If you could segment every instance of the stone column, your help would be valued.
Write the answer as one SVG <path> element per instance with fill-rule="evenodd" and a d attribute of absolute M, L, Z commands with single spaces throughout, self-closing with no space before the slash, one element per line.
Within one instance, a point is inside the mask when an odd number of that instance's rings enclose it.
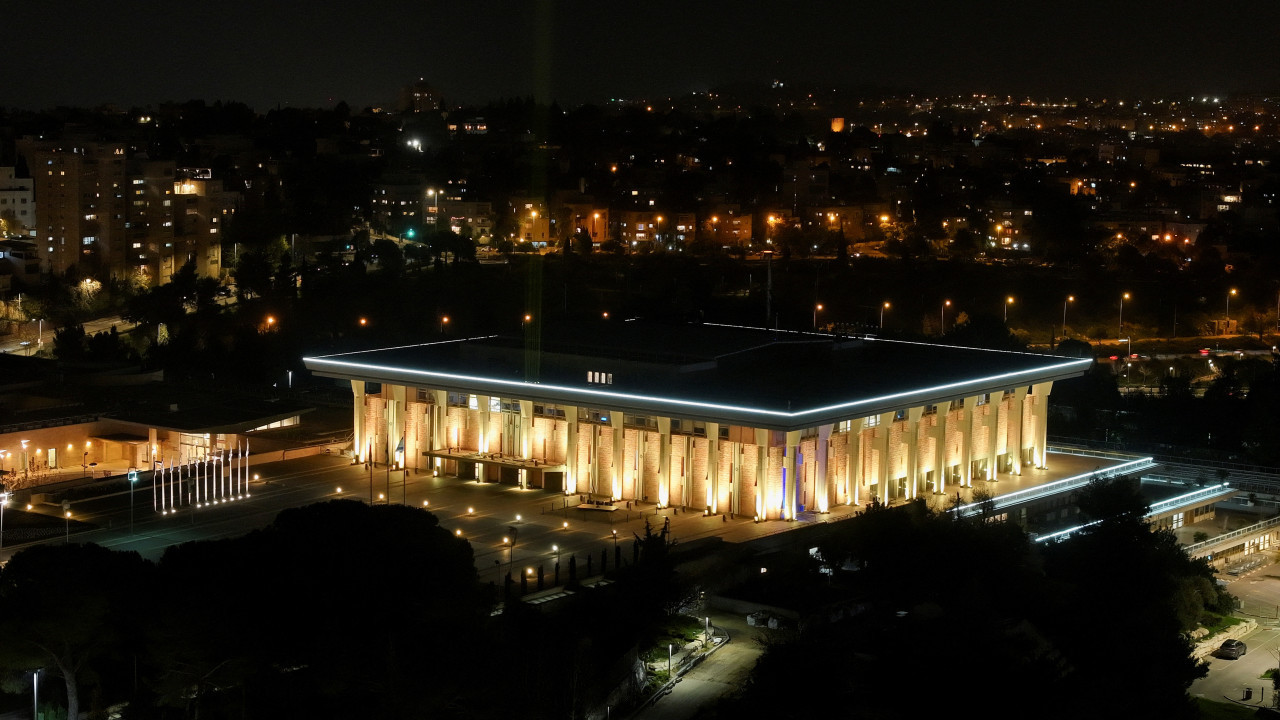
<path fill-rule="evenodd" d="M 664 507 L 670 505 L 671 491 L 671 420 L 667 417 L 657 417 L 657 422 L 660 439 L 659 460 L 658 495 L 656 499 L 659 506 Z"/>
<path fill-rule="evenodd" d="M 845 492 L 846 502 L 855 505 L 861 504 L 861 487 L 863 483 L 861 436 L 865 419 L 861 417 L 849 421 L 849 437 L 846 446 L 846 463 Z"/>
<path fill-rule="evenodd" d="M 581 468 L 579 466 L 578 437 L 579 428 L 578 423 L 578 411 L 576 407 L 565 407 L 566 425 L 567 436 L 566 441 L 566 473 L 564 491 L 565 495 L 579 493 Z"/>
<path fill-rule="evenodd" d="M 362 462 L 367 462 L 368 444 L 365 425 L 365 382 L 361 380 L 351 380 L 353 395 L 353 445 L 354 457 Z M 151 442 L 153 446 L 157 445 L 155 430 L 149 432 Z"/>
<path fill-rule="evenodd" d="M 477 450 L 482 453 L 489 451 L 490 443 L 490 431 L 492 424 L 492 414 L 489 407 L 490 397 L 481 395 L 477 397 L 478 408 L 477 417 L 479 428 L 479 437 Z"/>
<path fill-rule="evenodd" d="M 757 486 L 755 490 L 756 507 L 751 509 L 753 516 L 758 515 L 762 520 L 767 518 L 769 509 L 766 501 L 769 488 L 772 480 L 769 475 L 769 455 L 770 431 L 757 428 L 754 431 L 754 438 L 757 449 Z"/>
<path fill-rule="evenodd" d="M 919 421 L 923 414 L 923 406 L 908 408 L 905 431 L 905 435 L 907 446 L 907 471 L 908 485 L 907 490 L 909 500 L 918 497 L 918 436 Z"/>
<path fill-rule="evenodd" d="M 796 471 L 797 465 L 796 461 L 799 450 L 800 436 L 800 431 L 788 431 L 785 436 L 785 441 L 783 461 L 783 489 L 779 510 L 780 518 L 794 521 L 800 494 L 799 488 L 801 483 Z"/>
<path fill-rule="evenodd" d="M 946 432 L 951 405 L 951 401 L 940 401 L 935 406 L 938 420 L 933 427 L 934 456 L 935 488 L 936 493 L 946 493 L 946 473 L 947 469 L 945 452 L 946 444 Z"/>
<path fill-rule="evenodd" d="M 441 390 L 431 390 L 433 401 L 431 408 L 431 450 L 438 451 L 448 447 L 447 430 L 447 391 Z M 434 457 L 432 464 L 433 468 L 439 470 L 443 461 L 438 457 Z"/>
<path fill-rule="evenodd" d="M 962 415 L 960 421 L 960 431 L 962 435 L 961 444 L 961 487 L 972 487 L 972 441 L 973 413 L 978 397 L 967 397 L 962 400 Z"/>
<path fill-rule="evenodd" d="M 886 412 L 878 415 L 878 423 L 874 433 L 878 459 L 876 484 L 877 488 L 876 495 L 883 502 L 887 504 L 891 498 L 888 491 L 889 443 L 890 430 L 895 414 L 894 412 Z"/>
<path fill-rule="evenodd" d="M 707 422 L 706 427 L 708 452 L 706 464 L 706 476 L 704 484 L 709 497 L 696 498 L 698 502 L 711 509 L 712 514 L 716 512 L 716 500 L 718 496 L 719 439 L 719 423 Z"/>
<path fill-rule="evenodd" d="M 406 388 L 402 385 L 391 385 L 390 390 L 390 397 L 387 401 L 386 410 L 386 416 L 388 436 L 388 463 L 396 462 L 396 451 L 400 444 L 401 437 L 405 427 L 404 415 Z"/>
<path fill-rule="evenodd" d="M 817 512 L 824 513 L 829 512 L 830 498 L 830 493 L 827 475 L 830 440 L 834 425 L 827 424 L 819 427 L 818 437 L 815 446 L 816 455 L 815 462 L 815 469 L 814 506 Z"/>
<path fill-rule="evenodd" d="M 1024 442 L 1022 427 L 1023 421 L 1023 408 L 1027 391 L 1027 386 L 1018 386 L 1013 393 L 1013 398 L 1009 408 L 1009 416 L 1006 422 L 1008 429 L 1007 447 L 1012 455 L 1011 460 L 1011 472 L 1015 475 L 1022 475 L 1022 453 Z"/>
<path fill-rule="evenodd" d="M 531 400 L 518 400 L 520 412 L 519 420 L 520 444 L 520 457 L 524 459 L 529 459 L 532 457 L 531 453 L 532 431 L 532 406 L 533 404 Z"/>
<path fill-rule="evenodd" d="M 987 469 L 988 479 L 995 479 L 997 475 L 997 464 L 999 445 L 997 434 L 1000 409 L 1003 403 L 1004 391 L 992 391 L 988 403 L 990 409 L 984 420 L 984 424 L 987 429 L 988 447 L 984 450 L 987 457 Z"/>
<path fill-rule="evenodd" d="M 1034 436 L 1033 453 L 1034 460 L 1038 468 L 1047 468 L 1047 403 L 1053 381 L 1034 384 L 1032 389 L 1033 399 Z"/>
<path fill-rule="evenodd" d="M 624 418 L 623 413 L 610 411 L 609 416 L 613 439 L 612 469 L 610 467 L 610 494 L 613 499 L 620 499 L 622 494 L 623 480 L 627 460 L 624 456 L 625 450 L 625 431 L 623 422 Z"/>

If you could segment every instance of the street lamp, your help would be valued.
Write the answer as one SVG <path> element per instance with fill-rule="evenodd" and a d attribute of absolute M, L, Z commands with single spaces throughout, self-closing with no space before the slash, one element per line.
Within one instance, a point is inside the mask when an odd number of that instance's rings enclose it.
<path fill-rule="evenodd" d="M 70 510 L 65 510 L 64 513 L 65 537 L 65 544 L 69 544 L 69 519 L 71 515 Z"/>
<path fill-rule="evenodd" d="M 0 550 L 3 550 L 3 542 L 4 538 L 3 533 L 3 512 L 4 508 L 7 504 L 9 497 L 9 493 L 0 490 Z"/>
<path fill-rule="evenodd" d="M 883 303 L 880 312 L 880 321 L 879 325 L 882 330 L 884 326 L 884 314 L 885 310 L 890 308 L 891 306 L 890 302 L 887 301 Z"/>
<path fill-rule="evenodd" d="M 1005 300 L 1003 307 L 1004 315 L 1003 313 L 1004 320 L 1007 324 L 1007 315 L 1009 306 L 1013 304 L 1015 301 L 1014 297 L 1008 296 Z"/>
<path fill-rule="evenodd" d="M 442 315 L 440 319 L 440 333 L 443 334 L 446 325 L 450 322 L 450 318 L 446 315 Z"/>
<path fill-rule="evenodd" d="M 1131 298 L 1130 293 L 1124 292 L 1121 297 L 1119 307 L 1119 324 L 1117 338 L 1123 333 L 1123 313 L 1124 301 Z"/>
<path fill-rule="evenodd" d="M 1226 300 L 1226 307 L 1225 316 L 1227 321 L 1228 329 L 1230 320 L 1229 313 L 1230 301 L 1231 297 L 1237 294 L 1237 289 L 1232 288 L 1227 295 Z"/>
<path fill-rule="evenodd" d="M 949 299 L 943 301 L 941 308 L 940 330 L 939 333 L 940 335 L 945 334 L 945 318 L 946 308 L 951 305 L 951 301 Z"/>
<path fill-rule="evenodd" d="M 813 313 L 813 328 L 816 332 L 817 326 L 817 312 L 824 310 L 823 304 L 819 303 L 815 305 Z"/>
<path fill-rule="evenodd" d="M 1067 311 L 1068 305 L 1076 300 L 1073 295 L 1068 295 L 1064 301 L 1062 328 L 1063 335 L 1066 335 Z"/>
<path fill-rule="evenodd" d="M 128 474 L 130 494 L 130 534 L 134 534 L 134 507 L 133 494 L 135 485 L 138 480 L 138 474 L 136 470 L 131 469 Z"/>

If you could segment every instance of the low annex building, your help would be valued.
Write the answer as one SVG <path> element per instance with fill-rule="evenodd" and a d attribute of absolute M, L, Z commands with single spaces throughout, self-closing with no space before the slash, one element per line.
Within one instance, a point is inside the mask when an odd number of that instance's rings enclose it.
<path fill-rule="evenodd" d="M 354 391 L 354 451 L 361 460 L 561 491 L 772 519 L 794 519 L 800 511 L 824 512 L 833 505 L 907 499 L 1034 466 L 1045 466 L 1047 399 L 1054 381 L 1084 374 L 1092 360 L 897 341 L 704 324 L 605 321 L 544 329 L 526 322 L 524 337 L 490 336 L 303 358 L 307 368 L 320 375 L 350 381 Z"/>

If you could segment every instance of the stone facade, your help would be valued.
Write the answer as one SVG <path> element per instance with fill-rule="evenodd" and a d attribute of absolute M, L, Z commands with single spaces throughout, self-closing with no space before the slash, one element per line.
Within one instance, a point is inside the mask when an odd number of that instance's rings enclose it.
<path fill-rule="evenodd" d="M 604 408 L 546 404 L 517 397 L 495 397 L 464 393 L 445 387 L 415 387 L 353 380 L 355 449 L 359 459 L 494 481 L 517 482 L 579 494 L 678 506 L 714 513 L 748 514 L 765 519 L 792 519 L 798 512 L 827 510 L 833 505 L 902 501 L 1006 473 L 1020 474 L 1023 466 L 1045 467 L 1047 399 L 1052 381 L 815 426 L 786 431 L 661 416 L 637 416 Z"/>

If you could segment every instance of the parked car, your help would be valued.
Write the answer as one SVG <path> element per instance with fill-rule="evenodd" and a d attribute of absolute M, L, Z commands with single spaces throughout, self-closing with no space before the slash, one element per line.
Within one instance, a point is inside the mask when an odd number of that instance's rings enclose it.
<path fill-rule="evenodd" d="M 1240 640 L 1232 639 L 1228 639 L 1221 644 L 1215 653 L 1219 657 L 1227 659 L 1237 659 L 1246 654 L 1247 650 L 1246 644 Z"/>

